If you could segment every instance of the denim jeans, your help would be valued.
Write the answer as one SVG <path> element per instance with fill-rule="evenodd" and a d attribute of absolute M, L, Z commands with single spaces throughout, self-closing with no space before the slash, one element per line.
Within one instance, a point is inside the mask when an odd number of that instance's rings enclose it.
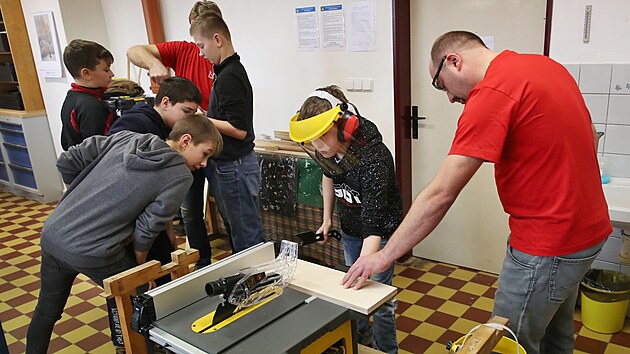
<path fill-rule="evenodd" d="M 128 252 L 123 259 L 106 267 L 90 268 L 80 268 L 71 266 L 42 250 L 40 278 L 40 291 L 37 304 L 27 331 L 26 353 L 33 354 L 46 353 L 48 348 L 54 325 L 61 317 L 76 276 L 80 273 L 85 275 L 102 287 L 104 279 L 136 266 L 136 261 L 132 254 Z"/>
<path fill-rule="evenodd" d="M 514 332 L 519 342 L 529 354 L 545 353 L 549 354 L 574 353 L 574 326 L 573 315 L 579 287 L 579 283 L 601 250 L 603 242 L 584 250 L 564 256 L 534 256 L 517 250 L 511 247 L 508 240 L 507 252 L 499 278 L 499 286 L 494 298 L 493 315 L 498 315 L 509 319 L 510 327 Z"/>
<path fill-rule="evenodd" d="M 372 329 L 367 318 L 358 321 L 357 326 L 359 337 L 359 343 L 364 344 L 369 344 L 374 340 L 377 348 L 381 351 L 388 353 L 398 353 L 398 345 L 396 335 L 396 322 L 395 318 L 396 300 L 392 299 L 383 304 L 373 315 L 374 325 Z M 350 266 L 359 258 L 363 243 L 363 239 L 358 237 L 351 236 L 342 232 L 342 237 L 346 266 Z M 371 275 L 370 279 L 383 284 L 391 285 L 394 272 L 394 263 L 388 269 L 383 272 Z M 380 247 L 383 248 L 387 242 L 387 239 L 382 239 Z"/>
<path fill-rule="evenodd" d="M 232 242 L 233 252 L 236 253 L 262 242 L 265 238 L 260 213 L 260 167 L 256 154 L 252 151 L 237 160 L 227 161 L 216 160 L 215 177 L 217 181 L 219 199 L 230 226 L 230 235 Z"/>
<path fill-rule="evenodd" d="M 220 196 L 216 192 L 218 187 L 216 182 L 214 161 L 209 159 L 207 167 L 202 170 L 193 172 L 194 181 L 189 190 L 181 207 L 182 217 L 188 241 L 190 247 L 198 250 L 200 257 L 196 264 L 196 269 L 211 264 L 211 248 L 206 226 L 204 219 L 204 189 L 206 178 L 209 185 L 209 194 L 215 198 L 215 202 L 224 221 L 229 234 L 230 229 L 222 205 L 219 201 Z"/>

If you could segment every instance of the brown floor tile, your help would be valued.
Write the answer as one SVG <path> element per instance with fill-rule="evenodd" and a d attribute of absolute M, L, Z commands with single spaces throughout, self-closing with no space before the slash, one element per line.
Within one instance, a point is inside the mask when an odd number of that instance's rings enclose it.
<path fill-rule="evenodd" d="M 412 353 L 423 353 L 434 343 L 430 341 L 411 334 L 404 339 L 398 344 L 400 349 L 408 351 Z"/>
<path fill-rule="evenodd" d="M 6 301 L 7 304 L 13 307 L 16 307 L 24 304 L 37 299 L 36 297 L 29 293 L 28 293 L 21 295 L 14 298 Z"/>
<path fill-rule="evenodd" d="M 417 305 L 421 306 L 435 310 L 441 306 L 447 300 L 434 297 L 429 295 L 425 295 L 417 301 L 416 304 Z"/>
<path fill-rule="evenodd" d="M 403 276 L 412 279 L 417 279 L 421 277 L 425 272 L 417 269 L 411 268 L 407 268 L 399 273 L 400 276 Z"/>
<path fill-rule="evenodd" d="M 55 325 L 55 333 L 62 335 L 72 331 L 84 325 L 84 323 L 74 318 L 70 318 L 62 322 L 57 322 Z"/>
<path fill-rule="evenodd" d="M 484 285 L 490 286 L 494 284 L 494 282 L 499 278 L 496 276 L 491 276 L 483 274 L 477 274 L 470 280 L 473 282 Z"/>
<path fill-rule="evenodd" d="M 8 345 L 9 354 L 10 353 L 25 353 L 26 349 L 26 345 L 20 341 L 18 341 Z"/>
<path fill-rule="evenodd" d="M 457 290 L 462 288 L 461 287 L 466 284 L 466 282 L 462 280 L 453 278 L 446 278 L 440 282 L 439 285 L 453 289 Z"/>
<path fill-rule="evenodd" d="M 613 334 L 611 339 L 610 342 L 619 345 L 623 347 L 629 348 L 629 354 L 630 352 L 630 333 L 626 332 L 618 332 L 620 333 Z"/>
<path fill-rule="evenodd" d="M 416 329 L 422 322 L 405 316 L 400 315 L 396 320 L 396 325 L 397 329 L 407 333 L 410 333 Z"/>
<path fill-rule="evenodd" d="M 100 347 L 102 345 L 111 341 L 111 337 L 100 332 L 99 332 L 87 338 L 86 338 L 75 343 L 78 347 L 84 350 L 89 353 L 96 348 Z"/>
<path fill-rule="evenodd" d="M 413 305 L 402 301 L 397 301 L 397 305 L 396 312 L 397 314 L 401 314 L 407 310 L 408 308 L 412 306 Z"/>
<path fill-rule="evenodd" d="M 479 296 L 472 294 L 460 291 L 457 291 L 449 300 L 457 302 L 466 305 L 471 306 L 479 297 Z"/>
<path fill-rule="evenodd" d="M 54 353 L 59 351 L 62 349 L 71 345 L 71 343 L 62 337 L 58 337 L 50 341 L 48 352 L 50 353 Z"/>
<path fill-rule="evenodd" d="M 604 353 L 607 343 L 600 341 L 590 338 L 582 336 L 578 336 L 575 341 L 575 349 L 589 353 Z"/>
<path fill-rule="evenodd" d="M 457 319 L 457 317 L 444 313 L 437 311 L 430 316 L 424 321 L 443 328 L 449 328 Z"/>
<path fill-rule="evenodd" d="M 462 315 L 462 317 L 478 323 L 483 323 L 487 322 L 490 318 L 491 317 L 491 313 L 490 312 L 475 308 L 471 307 Z"/>
<path fill-rule="evenodd" d="M 440 264 L 437 264 L 430 269 L 430 272 L 433 273 L 442 275 L 447 276 L 451 274 L 456 268 L 451 267 Z"/>
<path fill-rule="evenodd" d="M 429 292 L 435 285 L 431 284 L 421 281 L 415 281 L 405 288 L 414 291 L 425 294 Z"/>
<path fill-rule="evenodd" d="M 460 333 L 449 329 L 447 329 L 445 333 L 444 333 L 436 340 L 437 342 L 445 345 L 449 342 L 454 342 L 461 337 L 465 335 L 464 333 Z"/>

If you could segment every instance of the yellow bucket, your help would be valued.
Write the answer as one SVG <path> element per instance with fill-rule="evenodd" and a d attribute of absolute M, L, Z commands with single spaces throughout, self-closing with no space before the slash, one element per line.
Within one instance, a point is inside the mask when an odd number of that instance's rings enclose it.
<path fill-rule="evenodd" d="M 499 341 L 493 349 L 493 353 L 510 354 L 517 354 L 518 352 L 517 345 L 520 349 L 520 354 L 526 354 L 525 349 L 521 345 L 516 343 L 515 341 L 510 338 L 503 336 Z M 463 341 L 466 336 L 461 336 L 458 340 L 454 342 L 449 352 L 455 352 L 455 349 L 459 348 Z"/>
<path fill-rule="evenodd" d="M 584 326 L 593 331 L 606 334 L 616 333 L 622 330 L 624 326 L 625 317 L 630 301 L 629 299 L 611 302 L 602 302 L 593 300 L 582 291 L 581 294 L 581 320 Z"/>

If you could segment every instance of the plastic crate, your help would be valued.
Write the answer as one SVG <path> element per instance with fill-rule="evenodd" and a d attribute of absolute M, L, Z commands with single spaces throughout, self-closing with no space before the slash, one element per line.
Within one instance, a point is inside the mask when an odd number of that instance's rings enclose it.
<path fill-rule="evenodd" d="M 28 152 L 27 148 L 23 146 L 4 142 L 3 144 L 8 154 L 8 158 L 10 163 L 24 167 L 31 168 L 32 166 Z"/>
<path fill-rule="evenodd" d="M 0 127 L 0 132 L 2 135 L 4 143 L 5 142 L 19 145 L 26 146 L 26 141 L 23 132 L 19 130 L 9 129 L 2 127 Z"/>
<path fill-rule="evenodd" d="M 23 131 L 23 129 L 22 125 L 15 123 L 4 122 L 0 122 L 0 128 L 4 128 L 6 129 L 19 131 Z"/>
<path fill-rule="evenodd" d="M 13 173 L 14 183 L 16 184 L 32 188 L 37 189 L 35 178 L 32 170 L 21 166 L 10 164 L 12 175 Z"/>

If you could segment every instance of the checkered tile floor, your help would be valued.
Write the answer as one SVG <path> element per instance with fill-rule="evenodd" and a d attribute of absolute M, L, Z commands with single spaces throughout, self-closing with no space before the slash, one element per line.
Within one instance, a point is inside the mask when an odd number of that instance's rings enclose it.
<path fill-rule="evenodd" d="M 476 325 L 487 321 L 490 317 L 497 280 L 496 275 L 445 264 L 413 258 L 397 266 L 393 284 L 398 287 L 397 332 L 401 353 L 446 353 L 445 345 L 448 341 L 455 340 Z M 0 318 L 11 353 L 24 353 L 27 328 L 37 300 L 39 285 L 39 234 L 44 221 L 55 205 L 42 204 L 0 191 Z M 104 300 L 100 295 L 103 290 L 81 275 L 76 281 L 62 318 L 56 325 L 49 350 L 53 353 L 113 353 L 114 349 L 109 340 L 109 331 Z M 597 334 L 582 326 L 578 309 L 575 315 L 576 353 L 598 353 L 613 354 L 630 353 L 630 321 L 626 321 L 626 326 L 622 332 L 612 335 Z M 220 259 L 229 255 L 229 246 L 225 240 L 220 239 L 212 241 L 214 259 Z"/>

